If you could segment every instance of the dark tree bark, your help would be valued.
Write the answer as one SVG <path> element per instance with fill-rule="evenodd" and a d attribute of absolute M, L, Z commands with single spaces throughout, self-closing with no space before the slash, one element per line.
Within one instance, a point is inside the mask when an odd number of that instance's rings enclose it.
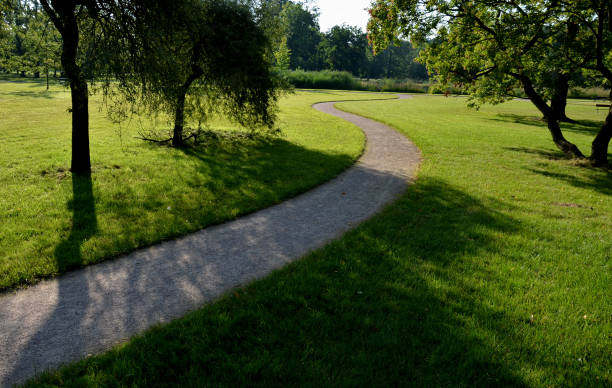
<path fill-rule="evenodd" d="M 584 154 L 578 149 L 578 147 L 564 138 L 561 128 L 553 110 L 537 92 L 533 86 L 533 84 L 529 78 L 525 76 L 512 74 L 520 80 L 527 96 L 543 115 L 554 143 L 564 153 L 571 158 L 584 158 Z"/>
<path fill-rule="evenodd" d="M 569 90 L 569 78 L 570 78 L 568 74 L 558 74 L 554 87 L 554 91 L 553 95 L 551 99 L 551 108 L 556 119 L 561 122 L 568 122 L 572 123 L 576 121 L 569 118 L 566 114 L 567 99 Z"/>
<path fill-rule="evenodd" d="M 71 172 L 78 174 L 87 174 L 91 172 L 89 140 L 88 87 L 77 61 L 79 38 L 79 32 L 77 18 L 77 2 L 62 0 L 41 0 L 41 4 L 63 39 L 61 61 L 63 69 L 70 83 L 72 106 L 72 153 Z"/>
<path fill-rule="evenodd" d="M 172 144 L 175 147 L 180 147 L 184 145 L 183 136 L 185 116 L 184 118 L 186 95 L 192 83 L 197 79 L 202 76 L 203 72 L 200 68 L 194 68 L 193 72 L 182 86 L 179 93 L 177 97 L 175 113 L 175 123 L 173 131 Z"/>
<path fill-rule="evenodd" d="M 597 166 L 604 166 L 608 165 L 608 149 L 610 141 L 612 137 L 612 107 L 611 107 L 603 125 L 601 129 L 592 143 L 590 160 Z"/>
<path fill-rule="evenodd" d="M 177 97 L 177 102 L 175 114 L 175 123 L 173 132 L 172 143 L 173 147 L 180 147 L 184 144 L 183 140 L 184 120 L 185 101 L 186 95 L 186 89 L 185 92 Z"/>

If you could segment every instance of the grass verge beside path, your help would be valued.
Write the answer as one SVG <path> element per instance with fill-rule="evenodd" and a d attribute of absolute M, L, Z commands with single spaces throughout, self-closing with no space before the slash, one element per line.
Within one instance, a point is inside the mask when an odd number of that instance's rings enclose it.
<path fill-rule="evenodd" d="M 261 386 L 460 386 L 603 387 L 612 385 L 612 273 L 611 269 L 612 181 L 609 172 L 572 166 L 553 147 L 530 105 L 517 101 L 477 112 L 466 110 L 463 99 L 419 97 L 410 100 L 340 104 L 341 108 L 388 122 L 411 137 L 422 150 L 425 161 L 417 181 L 398 202 L 341 239 L 266 278 L 227 295 L 223 299 L 170 324 L 157 327 L 106 354 L 90 358 L 33 381 L 30 386 Z M 590 121 L 569 128 L 568 138 L 585 146 L 596 129 Z M 597 120 L 591 109 L 570 105 L 570 116 L 585 120 Z"/>
<path fill-rule="evenodd" d="M 179 150 L 151 144 L 135 139 L 139 126 L 151 123 L 135 121 L 121 128 L 111 124 L 100 110 L 100 98 L 92 98 L 90 107 L 91 143 L 93 173 L 91 179 L 73 177 L 68 170 L 70 163 L 70 115 L 65 111 L 70 104 L 70 92 L 63 87 L 55 86 L 45 92 L 44 83 L 0 81 L 0 267 L 0 290 L 32 283 L 41 278 L 61 273 L 73 268 L 83 266 L 167 239 L 182 235 L 268 206 L 293 196 L 331 178 L 352 164 L 362 151 L 364 140 L 363 133 L 353 125 L 310 109 L 313 103 L 328 100 L 375 98 L 394 98 L 388 95 L 343 93 L 339 92 L 311 93 L 302 92 L 282 98 L 279 124 L 285 135 L 277 139 L 250 141 L 219 140 L 206 148 Z M 222 119 L 210 123 L 211 129 L 232 131 L 236 128 Z"/>

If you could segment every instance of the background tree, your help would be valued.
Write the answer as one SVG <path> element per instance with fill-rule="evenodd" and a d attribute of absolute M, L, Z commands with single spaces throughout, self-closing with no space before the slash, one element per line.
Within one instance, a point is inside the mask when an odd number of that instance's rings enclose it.
<path fill-rule="evenodd" d="M 513 88 L 521 86 L 527 96 L 543 115 L 554 142 L 559 149 L 571 157 L 583 158 L 582 152 L 564 137 L 559 122 L 559 118 L 549 101 L 554 91 L 550 88 L 551 83 L 545 75 L 550 71 L 553 59 L 558 60 L 552 69 L 559 72 L 576 71 L 576 67 L 570 66 L 567 58 L 560 60 L 550 54 L 555 43 L 570 44 L 572 29 L 567 28 L 566 18 L 561 17 L 566 8 L 561 2 L 531 1 L 402 1 L 380 0 L 373 4 L 368 30 L 375 49 L 379 50 L 398 40 L 398 36 L 406 36 L 423 45 L 434 31 L 437 35 L 420 55 L 428 68 L 442 84 L 461 84 L 472 95 L 471 104 L 475 105 L 486 102 L 499 103 L 513 96 Z M 598 154 L 591 157 L 598 163 L 603 163 Z"/>
<path fill-rule="evenodd" d="M 6 71 L 8 62 L 10 55 L 11 27 L 9 21 L 9 15 L 10 9 L 8 3 L 0 3 L 0 70 Z"/>
<path fill-rule="evenodd" d="M 365 75 L 367 67 L 367 55 L 366 57 L 368 43 L 365 34 L 357 27 L 352 27 L 345 25 L 332 27 L 325 35 L 325 43 L 324 47 L 325 59 L 329 69 L 334 70 L 341 70 L 348 71 L 357 76 Z"/>
<path fill-rule="evenodd" d="M 287 44 L 290 51 L 291 49 L 291 60 L 290 65 L 291 69 L 316 70 L 321 70 L 320 58 L 317 54 L 319 46 L 322 40 L 322 36 L 319 30 L 318 17 L 318 13 L 316 9 L 308 8 L 307 6 L 300 3 L 287 2 L 283 7 L 280 17 L 284 19 L 287 26 Z"/>
<path fill-rule="evenodd" d="M 53 25 L 42 9 L 38 8 L 31 11 L 27 31 L 23 34 L 22 41 L 24 52 L 22 59 L 22 64 L 23 68 L 33 73 L 34 77 L 38 78 L 41 73 L 45 75 L 47 82 L 47 90 L 49 86 L 49 70 L 60 68 L 61 39 Z"/>
<path fill-rule="evenodd" d="M 559 11 L 560 15 L 571 22 L 575 27 L 575 35 L 568 42 L 569 48 L 566 55 L 567 60 L 576 67 L 585 71 L 599 84 L 605 84 L 609 89 L 612 85 L 612 2 L 608 0 L 578 0 L 568 3 Z M 591 145 L 591 160 L 598 165 L 604 165 L 608 163 L 607 155 L 610 141 L 612 137 L 612 106 L 601 128 Z M 609 97 L 612 103 L 612 90 Z"/>
<path fill-rule="evenodd" d="M 395 45 L 391 45 L 374 56 L 370 47 L 368 50 L 368 65 L 367 78 L 407 78 L 417 80 L 424 80 L 428 79 L 427 70 L 425 66 L 415 61 L 419 54 L 419 50 L 412 47 L 411 43 L 405 40 L 401 40 Z"/>
<path fill-rule="evenodd" d="M 273 126 L 279 84 L 274 76 L 267 56 L 269 44 L 265 31 L 258 25 L 250 8 L 233 1 L 203 0 L 173 2 L 171 8 L 161 2 L 155 7 L 150 5 L 143 9 L 142 24 L 137 24 L 137 33 L 139 37 L 140 51 L 138 58 L 133 58 L 133 70 L 119 78 L 119 88 L 130 101 L 144 106 L 149 113 L 164 111 L 173 118 L 174 126 L 172 140 L 174 146 L 183 146 L 185 123 L 191 117 L 201 122 L 214 113 L 223 113 L 241 125 L 251 128 Z M 135 79 L 132 74 L 139 75 Z"/>

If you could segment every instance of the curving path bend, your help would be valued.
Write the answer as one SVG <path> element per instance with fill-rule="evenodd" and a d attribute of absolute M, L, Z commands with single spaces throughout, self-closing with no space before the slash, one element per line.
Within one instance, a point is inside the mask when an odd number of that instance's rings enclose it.
<path fill-rule="evenodd" d="M 366 151 L 356 164 L 332 180 L 293 199 L 227 223 L 205 229 L 191 235 L 134 252 L 119 259 L 88 267 L 13 293 L 0 295 L 0 386 L 9 386 L 23 382 L 37 373 L 104 351 L 154 325 L 172 320 L 213 300 L 233 288 L 263 277 L 273 271 L 340 236 L 379 211 L 400 195 L 414 178 L 421 159 L 419 150 L 407 138 L 381 123 L 335 109 L 333 102 L 314 104 L 315 109 L 348 120 L 361 128 L 367 136 Z"/>

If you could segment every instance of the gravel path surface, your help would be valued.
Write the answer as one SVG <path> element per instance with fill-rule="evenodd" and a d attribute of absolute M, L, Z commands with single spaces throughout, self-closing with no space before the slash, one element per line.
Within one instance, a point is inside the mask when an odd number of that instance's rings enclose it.
<path fill-rule="evenodd" d="M 119 259 L 88 267 L 25 289 L 0 296 L 0 386 L 8 386 L 22 382 L 39 372 L 104 351 L 156 324 L 170 321 L 213 300 L 233 288 L 264 276 L 337 238 L 376 213 L 400 195 L 415 176 L 420 160 L 420 152 L 407 138 L 383 124 L 335 109 L 332 103 L 321 103 L 314 108 L 350 121 L 363 129 L 367 137 L 366 151 L 357 164 L 330 181 L 298 197 L 231 222 L 208 228 L 188 236 L 137 251 Z"/>

